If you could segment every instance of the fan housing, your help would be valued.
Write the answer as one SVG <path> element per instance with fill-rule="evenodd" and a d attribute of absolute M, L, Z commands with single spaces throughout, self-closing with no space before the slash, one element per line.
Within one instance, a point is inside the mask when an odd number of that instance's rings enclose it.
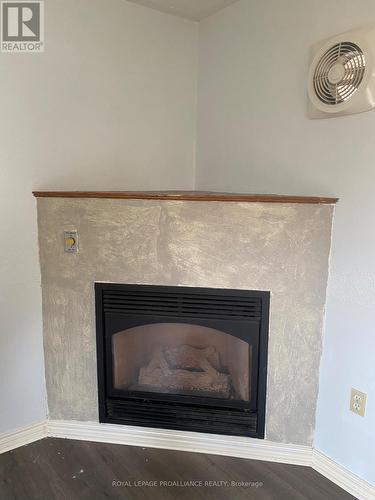
<path fill-rule="evenodd" d="M 337 36 L 315 47 L 308 78 L 309 114 L 310 118 L 325 118 L 367 111 L 375 107 L 375 77 L 373 64 L 375 49 L 375 28 L 371 27 L 348 32 Z"/>

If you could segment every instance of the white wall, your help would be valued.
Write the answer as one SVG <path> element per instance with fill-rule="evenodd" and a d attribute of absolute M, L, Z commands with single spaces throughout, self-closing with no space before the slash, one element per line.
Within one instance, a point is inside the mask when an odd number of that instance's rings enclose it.
<path fill-rule="evenodd" d="M 0 432 L 24 426 L 45 417 L 46 411 L 42 341 L 41 306 L 36 227 L 36 204 L 30 192 L 34 189 L 100 190 L 161 189 L 189 189 L 193 188 L 196 114 L 197 49 L 197 24 L 118 0 L 46 0 L 46 50 L 44 54 L 0 54 L 0 61 L 0 222 L 1 234 L 0 257 Z"/>
<path fill-rule="evenodd" d="M 310 47 L 319 40 L 366 23 L 375 22 L 375 1 L 367 0 L 242 0 L 200 24 L 200 67 L 198 93 L 197 189 L 308 195 L 335 195 L 341 198 L 335 217 L 324 347 L 322 362 L 316 436 L 316 447 L 361 477 L 375 482 L 375 379 L 374 364 L 375 342 L 375 268 L 374 264 L 375 246 L 375 112 L 329 120 L 309 121 L 306 116 L 306 79 Z M 361 418 L 348 411 L 351 386 L 368 393 L 367 417 Z"/>

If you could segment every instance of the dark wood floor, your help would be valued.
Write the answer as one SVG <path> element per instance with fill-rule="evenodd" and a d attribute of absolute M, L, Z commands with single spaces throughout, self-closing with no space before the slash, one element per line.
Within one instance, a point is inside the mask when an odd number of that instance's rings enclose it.
<path fill-rule="evenodd" d="M 64 500 L 86 499 L 97 500 L 112 498 L 167 500 L 178 499 L 239 500 L 244 499 L 269 500 L 307 500 L 345 500 L 354 498 L 310 468 L 218 456 L 162 450 L 48 438 L 0 455 L 0 500 L 7 500 Z M 195 481 L 189 486 L 184 485 L 185 481 Z M 142 481 L 149 481 L 149 484 L 140 485 Z"/>

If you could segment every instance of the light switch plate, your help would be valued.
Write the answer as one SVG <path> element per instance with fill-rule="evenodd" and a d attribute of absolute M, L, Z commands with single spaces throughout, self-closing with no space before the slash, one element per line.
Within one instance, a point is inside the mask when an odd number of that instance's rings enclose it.
<path fill-rule="evenodd" d="M 367 395 L 364 393 L 356 389 L 351 388 L 350 410 L 353 412 L 361 416 L 365 416 L 366 403 L 367 399 Z"/>
<path fill-rule="evenodd" d="M 68 253 L 77 253 L 78 251 L 78 232 L 75 230 L 71 231 L 64 231 L 64 251 Z"/>

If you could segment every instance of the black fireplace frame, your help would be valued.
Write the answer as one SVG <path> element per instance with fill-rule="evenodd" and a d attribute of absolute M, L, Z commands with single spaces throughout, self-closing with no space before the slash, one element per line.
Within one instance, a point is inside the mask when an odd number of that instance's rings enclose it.
<path fill-rule="evenodd" d="M 171 286 L 110 283 L 95 283 L 95 296 L 97 351 L 97 362 L 99 421 L 103 423 L 109 423 L 193 431 L 219 434 L 248 436 L 263 439 L 265 431 L 266 395 L 270 292 L 258 291 Z M 257 394 L 248 402 L 207 397 L 132 391 L 124 391 L 116 389 L 112 386 L 112 365 L 111 334 L 106 333 L 106 318 L 111 318 L 113 323 L 118 315 L 130 316 L 124 311 L 119 312 L 113 304 L 108 304 L 107 296 L 119 293 L 129 295 L 142 293 L 146 295 L 151 293 L 170 294 L 178 297 L 191 296 L 204 300 L 214 296 L 221 300 L 229 298 L 234 301 L 246 301 L 251 307 L 256 308 L 259 327 L 257 346 L 258 355 L 256 360 L 252 359 L 251 394 Z M 205 313 L 194 314 L 183 317 L 166 312 L 165 316 L 158 314 L 158 321 L 148 321 L 147 324 L 161 322 L 195 323 L 204 326 L 215 327 L 215 318 L 205 317 Z M 145 315 L 137 316 L 133 310 L 130 314 L 134 323 L 127 321 L 128 327 L 144 324 L 140 318 Z M 250 341 L 238 332 L 231 334 L 246 341 Z M 230 321 L 230 312 L 229 319 L 217 319 L 218 330 L 220 321 Z M 235 321 L 241 321 L 241 317 L 236 317 L 234 312 Z M 246 326 L 253 320 L 248 318 Z"/>

